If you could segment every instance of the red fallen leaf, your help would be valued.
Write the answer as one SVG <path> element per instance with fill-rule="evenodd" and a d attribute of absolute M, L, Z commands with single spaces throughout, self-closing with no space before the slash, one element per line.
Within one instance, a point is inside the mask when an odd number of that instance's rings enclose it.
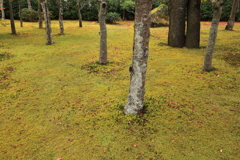
<path fill-rule="evenodd" d="M 133 147 L 137 147 L 136 143 L 135 145 L 134 143 Z"/>
<path fill-rule="evenodd" d="M 68 141 L 72 142 L 74 140 L 72 139 L 68 139 Z"/>
<path fill-rule="evenodd" d="M 80 104 L 80 102 L 76 102 L 76 104 Z"/>
<path fill-rule="evenodd" d="M 58 158 L 55 160 L 62 160 L 62 158 Z"/>
<path fill-rule="evenodd" d="M 44 141 L 47 139 L 45 138 L 41 139 Z"/>
<path fill-rule="evenodd" d="M 225 125 L 222 126 L 227 127 L 226 123 Z"/>

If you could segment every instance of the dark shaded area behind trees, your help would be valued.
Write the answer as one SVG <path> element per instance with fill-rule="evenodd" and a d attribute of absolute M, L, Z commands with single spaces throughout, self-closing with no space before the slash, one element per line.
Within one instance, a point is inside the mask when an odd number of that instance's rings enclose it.
<path fill-rule="evenodd" d="M 75 0 L 70 0 L 72 1 L 62 1 L 64 9 L 64 19 L 75 20 L 79 19 L 78 18 L 78 12 L 76 2 Z M 98 18 L 98 3 L 93 0 L 93 2 L 89 5 L 85 5 L 81 11 L 83 20 L 97 20 Z M 208 0 L 209 1 L 205 1 L 201 2 L 201 21 L 211 21 L 213 16 L 212 5 L 210 1 Z M 233 0 L 224 0 L 223 11 L 221 17 L 221 21 L 227 21 L 231 12 L 231 9 Z M 50 18 L 53 19 L 58 19 L 58 6 L 56 0 L 48 0 L 49 11 L 51 12 Z M 115 12 L 122 16 L 123 15 L 123 11 L 121 8 L 120 3 L 116 3 L 115 1 L 108 1 L 108 8 L 107 12 Z M 15 19 L 19 19 L 18 1 L 12 1 L 13 13 Z M 7 1 L 4 1 L 5 13 L 6 20 L 7 19 L 9 19 L 9 10 L 8 6 Z M 134 14 L 130 12 L 125 12 L 125 19 L 129 20 L 133 20 L 134 18 Z M 156 8 L 159 4 L 164 3 L 166 4 L 168 2 L 154 1 L 153 2 L 153 7 L 151 8 Z M 32 8 L 37 11 L 37 1 L 31 1 Z M 27 8 L 27 1 L 21 1 L 22 5 L 22 8 Z M 236 14 L 236 20 L 240 20 L 240 10 L 238 10 Z"/>

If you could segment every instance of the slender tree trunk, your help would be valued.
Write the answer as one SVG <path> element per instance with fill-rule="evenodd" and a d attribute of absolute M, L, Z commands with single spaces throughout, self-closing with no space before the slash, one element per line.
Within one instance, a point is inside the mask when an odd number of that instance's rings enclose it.
<path fill-rule="evenodd" d="M 9 8 L 10 19 L 11 29 L 12 33 L 10 33 L 15 35 L 16 34 L 16 30 L 14 21 L 13 12 L 11 0 L 8 0 Z"/>
<path fill-rule="evenodd" d="M 42 20 L 43 22 L 42 18 L 43 19 L 41 11 L 41 5 L 39 0 L 38 1 L 38 12 L 39 24 L 38 22 L 39 26 L 39 29 L 43 28 L 43 23 Z"/>
<path fill-rule="evenodd" d="M 58 0 L 59 10 L 59 20 L 60 34 L 64 34 L 64 30 L 63 19 L 63 11 L 62 0 Z"/>
<path fill-rule="evenodd" d="M 238 3 L 238 0 L 234 0 L 233 3 L 230 17 L 228 21 L 228 25 L 227 23 L 225 30 L 229 30 L 232 31 L 233 29 L 234 24 L 235 20 L 236 11 Z"/>
<path fill-rule="evenodd" d="M 19 8 L 19 13 L 20 23 L 20 27 L 23 27 L 22 14 L 21 4 L 21 0 L 18 0 Z"/>
<path fill-rule="evenodd" d="M 150 25 L 150 18 L 151 20 L 150 14 L 152 6 L 152 0 L 136 0 L 134 30 L 134 39 L 132 65 L 129 70 L 130 72 L 130 86 L 127 103 L 124 109 L 125 110 L 125 114 L 139 114 L 143 111 L 144 107 L 145 82 L 146 78 L 147 63 L 149 51 L 149 47 Z"/>
<path fill-rule="evenodd" d="M 28 10 L 32 10 L 31 1 L 29 0 L 27 0 L 28 6 Z"/>
<path fill-rule="evenodd" d="M 218 31 L 218 27 L 220 18 L 222 13 L 222 10 L 223 0 L 216 0 L 213 2 L 213 6 L 214 12 L 212 22 L 210 30 L 208 43 L 207 48 L 205 53 L 204 62 L 203 70 L 206 71 L 211 71 L 212 69 L 212 58 L 214 47 L 215 44 Z"/>
<path fill-rule="evenodd" d="M 41 3 L 44 14 L 44 17 L 46 29 L 46 37 L 47 43 L 45 44 L 49 45 L 53 44 L 52 39 L 52 35 L 51 22 L 49 16 L 49 12 L 48 7 L 46 1 L 47 0 L 41 0 Z"/>
<path fill-rule="evenodd" d="M 82 20 L 81 7 L 81 0 L 78 0 L 78 11 L 79 23 L 79 27 L 82 27 Z"/>
<path fill-rule="evenodd" d="M 99 63 L 102 64 L 106 64 L 107 62 L 107 31 L 105 19 L 107 7 L 107 3 L 106 1 L 108 0 L 100 0 L 99 18 L 100 32 L 100 48 Z"/>
<path fill-rule="evenodd" d="M 184 47 L 185 43 L 185 16 L 187 5 L 188 0 L 170 0 L 170 2 L 168 6 L 169 8 L 169 24 L 168 41 L 168 45 L 174 47 L 180 47 L 180 48 Z"/>
<path fill-rule="evenodd" d="M 0 4 L 1 12 L 1 19 L 4 20 L 5 19 L 5 15 L 3 3 L 3 0 L 0 0 Z"/>
<path fill-rule="evenodd" d="M 200 6 L 201 0 L 190 0 L 188 1 L 187 14 L 187 29 L 186 42 L 185 46 L 188 48 L 199 48 L 200 36 Z"/>

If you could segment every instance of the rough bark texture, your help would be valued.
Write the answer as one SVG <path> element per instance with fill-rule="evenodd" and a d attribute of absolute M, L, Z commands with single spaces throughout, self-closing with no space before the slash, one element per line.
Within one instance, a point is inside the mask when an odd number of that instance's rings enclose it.
<path fill-rule="evenodd" d="M 100 1 L 99 5 L 100 3 L 99 16 L 100 33 L 100 48 L 99 63 L 102 64 L 106 64 L 107 62 L 107 32 L 105 19 L 106 15 L 107 6 L 107 2 L 106 1 L 108 0 L 100 0 Z"/>
<path fill-rule="evenodd" d="M 8 0 L 9 7 L 10 21 L 11 27 L 11 31 L 12 33 L 10 34 L 16 34 L 16 30 L 14 20 L 13 14 L 13 10 L 11 0 Z"/>
<path fill-rule="evenodd" d="M 185 43 L 185 14 L 188 0 L 170 0 L 169 7 L 169 24 L 168 41 L 168 45 L 174 47 L 184 47 Z"/>
<path fill-rule="evenodd" d="M 229 16 L 228 24 L 227 24 L 225 29 L 228 30 L 232 31 L 233 29 L 234 24 L 235 20 L 236 10 L 238 4 L 238 0 L 234 0 L 233 3 L 230 18 Z"/>
<path fill-rule="evenodd" d="M 79 23 L 79 27 L 82 27 L 82 20 L 81 7 L 81 0 L 78 0 L 78 11 Z"/>
<path fill-rule="evenodd" d="M 20 27 L 23 27 L 22 14 L 22 13 L 21 9 L 22 11 L 21 6 L 21 0 L 18 0 L 19 8 L 19 13 L 20 23 Z"/>
<path fill-rule="evenodd" d="M 203 70 L 206 71 L 211 71 L 212 69 L 212 58 L 214 47 L 216 40 L 218 29 L 219 21 L 221 16 L 222 10 L 223 0 L 217 0 L 213 2 L 213 6 L 214 12 L 212 21 L 210 30 L 208 43 L 204 59 L 204 63 Z"/>
<path fill-rule="evenodd" d="M 200 6 L 201 0 L 190 0 L 188 1 L 187 14 L 187 30 L 185 46 L 188 48 L 199 48 L 200 38 Z"/>
<path fill-rule="evenodd" d="M 134 48 L 133 52 L 132 65 L 129 70 L 131 75 L 130 82 L 130 86 L 127 103 L 124 109 L 125 110 L 125 114 L 140 114 L 143 110 L 144 105 L 145 83 L 146 77 L 147 63 L 149 51 L 148 45 L 149 46 L 150 27 L 151 13 L 150 13 L 152 5 L 152 0 L 136 0 L 134 30 L 134 44 L 133 48 Z"/>
<path fill-rule="evenodd" d="M 42 9 L 43 9 L 45 23 L 46 29 L 46 37 L 47 43 L 45 44 L 49 45 L 53 44 L 52 39 L 52 35 L 51 22 L 49 17 L 49 13 L 47 4 L 45 0 L 41 0 Z"/>
<path fill-rule="evenodd" d="M 38 22 L 39 26 L 39 29 L 43 28 L 43 21 L 42 23 L 43 19 L 42 21 L 41 7 L 40 1 L 38 1 L 38 12 L 39 24 Z"/>
<path fill-rule="evenodd" d="M 63 11 L 62 0 L 58 0 L 59 10 L 59 20 L 60 34 L 64 34 L 64 30 L 63 19 Z"/>
<path fill-rule="evenodd" d="M 28 6 L 28 10 L 32 10 L 31 1 L 29 0 L 27 0 Z"/>
<path fill-rule="evenodd" d="M 4 20 L 5 18 L 5 13 L 3 8 L 4 8 L 3 4 L 3 0 L 0 0 L 0 4 L 1 12 L 1 19 Z"/>

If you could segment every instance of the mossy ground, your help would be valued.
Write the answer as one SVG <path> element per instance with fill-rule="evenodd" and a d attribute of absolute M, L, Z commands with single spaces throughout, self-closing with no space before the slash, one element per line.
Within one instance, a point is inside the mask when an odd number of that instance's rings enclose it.
<path fill-rule="evenodd" d="M 133 22 L 129 21 L 108 25 L 108 58 L 110 63 L 106 65 L 98 65 L 99 43 L 99 25 L 95 22 L 83 22 L 84 27 L 79 29 L 77 21 L 64 21 L 66 35 L 59 35 L 58 21 L 52 21 L 54 45 L 45 45 L 45 29 L 37 29 L 38 23 L 25 23 L 23 28 L 18 27 L 20 22 L 16 21 L 18 35 L 10 35 L 10 25 L 0 27 L 0 134 L 0 160 L 22 159 L 41 160 L 62 158 L 64 160 L 103 160 L 158 159 L 214 160 L 218 159 L 237 160 L 240 156 L 239 144 L 240 130 L 239 122 L 240 118 L 240 45 L 239 41 L 240 35 L 240 23 L 235 23 L 234 31 L 224 31 L 226 22 L 221 22 L 214 52 L 213 64 L 215 68 L 212 72 L 202 72 L 203 58 L 208 38 L 210 22 L 201 22 L 201 49 L 173 48 L 166 46 L 168 27 L 151 29 L 150 51 L 148 64 L 145 99 L 146 103 L 144 115 L 124 115 L 122 109 L 126 102 L 129 86 L 129 73 L 128 69 L 131 64 L 133 36 Z"/>

